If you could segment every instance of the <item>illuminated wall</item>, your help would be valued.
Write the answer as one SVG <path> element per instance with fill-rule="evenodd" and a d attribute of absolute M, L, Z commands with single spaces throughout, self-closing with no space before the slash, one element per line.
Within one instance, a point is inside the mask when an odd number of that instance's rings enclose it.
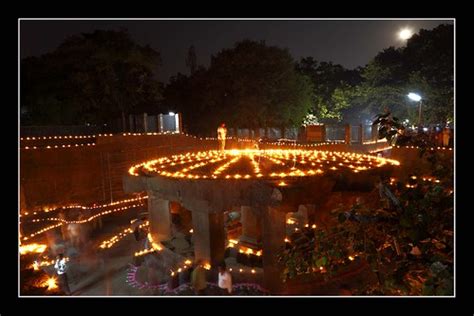
<path fill-rule="evenodd" d="M 89 203 L 101 201 L 110 201 L 111 196 L 114 200 L 125 196 L 122 189 L 122 177 L 133 163 L 138 162 L 154 157 L 187 151 L 198 148 L 209 149 L 218 144 L 214 141 L 208 141 L 184 135 L 127 135 L 119 134 L 114 136 L 104 137 L 98 137 L 96 146 L 30 149 L 24 149 L 24 146 L 20 151 L 20 182 L 24 198 L 21 203 L 29 209 L 33 207 L 72 203 Z"/>

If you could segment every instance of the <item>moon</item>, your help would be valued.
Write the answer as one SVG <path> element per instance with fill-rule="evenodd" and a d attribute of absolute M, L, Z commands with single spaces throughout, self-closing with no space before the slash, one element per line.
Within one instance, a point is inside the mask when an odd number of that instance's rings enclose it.
<path fill-rule="evenodd" d="M 407 28 L 403 29 L 399 32 L 399 38 L 402 40 L 406 40 L 412 37 L 413 33 L 413 31 L 411 29 Z"/>

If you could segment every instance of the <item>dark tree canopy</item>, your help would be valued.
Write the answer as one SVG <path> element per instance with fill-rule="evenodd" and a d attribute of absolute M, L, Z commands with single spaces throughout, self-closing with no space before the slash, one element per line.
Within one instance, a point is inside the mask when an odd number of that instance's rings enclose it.
<path fill-rule="evenodd" d="M 309 113 L 319 122 L 327 123 L 341 121 L 359 124 L 370 120 L 378 113 L 387 110 L 402 119 L 408 118 L 414 124 L 417 120 L 418 104 L 407 98 L 408 91 L 418 93 L 423 97 L 423 122 L 428 123 L 443 123 L 453 119 L 454 104 L 454 30 L 452 25 L 441 25 L 432 30 L 422 30 L 407 41 L 407 46 L 399 48 L 389 47 L 376 55 L 365 67 L 349 70 L 340 65 L 316 60 L 312 57 L 305 57 L 296 64 L 288 50 L 247 39 L 212 56 L 210 66 L 206 68 L 197 64 L 195 48 L 190 46 L 185 62 L 190 71 L 189 75 L 178 74 L 171 78 L 162 96 L 162 86 L 155 78 L 160 65 L 160 54 L 149 47 L 136 44 L 126 31 L 99 31 L 69 37 L 54 51 L 42 56 L 23 59 L 21 63 L 21 122 L 25 125 L 62 125 L 91 123 L 98 124 L 120 117 L 124 123 L 128 114 L 145 112 L 153 114 L 166 111 L 178 111 L 183 113 L 184 125 L 189 132 L 202 135 L 213 134 L 217 125 L 225 121 L 229 127 L 252 128 L 300 126 Z"/>
<path fill-rule="evenodd" d="M 268 46 L 263 42 L 257 42 L 246 40 L 238 43 L 232 48 L 223 50 L 211 58 L 211 63 L 208 69 L 201 68 L 189 77 L 180 74 L 172 79 L 165 92 L 165 103 L 179 107 L 179 111 L 183 112 L 184 122 L 191 132 L 202 134 L 213 133 L 220 122 L 226 122 L 228 126 L 251 128 L 264 127 L 299 126 L 311 106 L 312 94 L 311 84 L 307 78 L 295 71 L 294 62 L 288 51 L 274 46 Z"/>
<path fill-rule="evenodd" d="M 343 93 L 343 90 L 361 83 L 361 79 L 359 69 L 349 70 L 338 64 L 334 64 L 331 62 L 319 62 L 312 57 L 301 58 L 301 60 L 296 67 L 299 72 L 310 78 L 314 88 L 313 95 L 314 97 L 311 111 L 316 117 L 318 121 L 323 122 L 341 120 L 341 110 L 349 105 L 338 101 L 340 94 Z"/>
<path fill-rule="evenodd" d="M 22 119 L 27 124 L 83 124 L 87 122 L 97 124 L 107 122 L 112 118 L 123 117 L 128 113 L 139 112 L 150 106 L 156 106 L 160 96 L 160 85 L 155 78 L 156 73 L 161 62 L 159 53 L 147 46 L 141 46 L 133 42 L 126 31 L 96 31 L 67 38 L 54 52 L 38 57 L 32 57 L 22 60 L 21 67 L 21 103 L 25 113 Z"/>
<path fill-rule="evenodd" d="M 411 101 L 406 97 L 409 92 L 414 92 L 420 94 L 423 100 L 423 123 L 444 123 L 448 120 L 453 121 L 454 105 L 454 30 L 452 25 L 441 25 L 432 30 L 422 30 L 409 39 L 406 46 L 396 49 L 392 47 L 386 49 L 379 53 L 362 71 L 363 83 L 348 91 L 346 102 L 351 105 L 345 113 L 346 117 L 358 117 L 368 119 L 372 116 L 387 109 L 401 118 L 409 118 L 411 122 L 417 123 L 418 103 Z"/>

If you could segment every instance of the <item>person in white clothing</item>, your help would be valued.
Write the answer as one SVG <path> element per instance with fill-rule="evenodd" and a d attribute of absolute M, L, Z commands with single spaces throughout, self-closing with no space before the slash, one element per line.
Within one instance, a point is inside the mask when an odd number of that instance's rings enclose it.
<path fill-rule="evenodd" d="M 63 255 L 64 254 L 59 254 L 54 266 L 56 270 L 58 276 L 59 284 L 60 288 L 68 295 L 72 294 L 71 293 L 69 288 L 67 275 L 66 270 L 67 266 L 66 265 L 66 260 Z"/>
<path fill-rule="evenodd" d="M 232 277 L 230 273 L 226 270 L 226 266 L 224 261 L 218 267 L 219 271 L 218 276 L 218 285 L 221 290 L 222 290 L 223 294 L 224 295 L 228 295 L 232 293 Z"/>
<path fill-rule="evenodd" d="M 225 146 L 227 131 L 226 127 L 224 123 L 222 123 L 220 127 L 217 129 L 217 133 L 219 144 L 219 149 L 222 153 L 225 149 Z"/>

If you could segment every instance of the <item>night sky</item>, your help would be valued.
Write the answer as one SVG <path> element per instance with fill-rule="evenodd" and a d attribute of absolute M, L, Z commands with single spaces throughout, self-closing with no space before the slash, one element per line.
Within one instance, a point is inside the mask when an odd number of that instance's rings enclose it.
<path fill-rule="evenodd" d="M 447 23 L 452 24 L 453 20 L 362 20 L 354 21 L 344 20 L 334 21 L 322 20 L 304 21 L 300 20 L 282 21 L 239 21 L 221 20 L 217 21 L 161 20 L 148 21 L 140 20 L 103 21 L 93 20 L 79 21 L 75 20 L 47 21 L 39 21 L 21 20 L 20 25 L 20 57 L 37 56 L 53 50 L 68 36 L 85 32 L 91 32 L 96 29 L 114 29 L 127 28 L 134 39 L 141 44 L 148 44 L 161 53 L 163 65 L 158 74 L 160 80 L 167 82 L 169 77 L 179 72 L 188 73 L 185 63 L 185 57 L 190 44 L 195 46 L 198 64 L 209 65 L 211 55 L 218 53 L 221 49 L 232 47 L 235 42 L 245 39 L 265 40 L 267 44 L 289 49 L 294 58 L 298 60 L 302 57 L 312 56 L 319 61 L 331 61 L 352 69 L 358 66 L 363 66 L 381 50 L 390 46 L 400 46 L 404 44 L 397 36 L 398 31 L 404 27 L 409 27 L 417 33 L 421 28 L 431 29 L 440 24 Z"/>

